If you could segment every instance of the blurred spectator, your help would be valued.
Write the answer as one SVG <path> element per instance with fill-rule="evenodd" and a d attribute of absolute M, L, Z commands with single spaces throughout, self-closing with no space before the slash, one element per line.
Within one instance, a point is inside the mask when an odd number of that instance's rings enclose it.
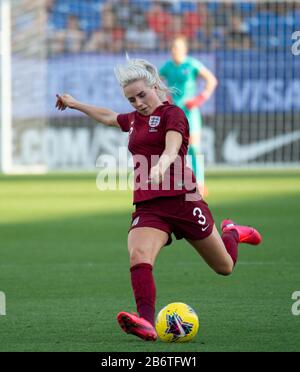
<path fill-rule="evenodd" d="M 112 6 L 111 9 L 115 17 L 116 24 L 121 27 L 125 30 L 131 25 L 132 21 L 132 4 L 130 4 L 130 0 L 119 0 L 111 3 Z"/>
<path fill-rule="evenodd" d="M 123 0 L 116 0 L 111 2 L 111 10 L 115 16 L 116 27 L 121 27 L 125 32 L 129 28 L 133 26 L 139 27 L 143 23 L 145 22 L 144 12 L 141 8 L 137 6 L 139 1 Z"/>
<path fill-rule="evenodd" d="M 45 0 L 45 4 L 47 12 L 47 13 L 51 13 L 52 12 L 55 5 L 55 0 Z"/>
<path fill-rule="evenodd" d="M 44 40 L 44 36 L 47 29 L 47 13 L 43 10 L 45 10 L 43 3 L 29 0 L 19 0 L 17 6 L 12 7 L 11 28 L 12 36 L 11 40 L 13 45 L 11 45 L 13 53 L 25 56 L 40 55 L 46 54 L 46 48 L 42 48 L 41 45 L 45 46 Z"/>
<path fill-rule="evenodd" d="M 157 49 L 157 36 L 155 32 L 147 27 L 145 24 L 141 24 L 136 27 L 132 27 L 127 30 L 125 36 L 125 42 L 126 50 L 131 51 L 139 50 L 140 51 L 149 51 Z"/>
<path fill-rule="evenodd" d="M 170 30 L 172 26 L 172 15 L 167 11 L 165 11 L 163 5 L 159 3 L 153 3 L 153 4 L 149 10 L 146 15 L 146 18 L 149 28 L 155 32 L 160 36 L 164 34 L 166 29 Z"/>
<path fill-rule="evenodd" d="M 278 2 L 277 2 L 275 11 L 278 16 L 284 16 L 287 14 L 289 7 L 287 6 L 289 6 L 288 2 L 282 1 Z"/>
<path fill-rule="evenodd" d="M 192 41 L 195 36 L 196 36 L 199 29 L 203 27 L 204 27 L 206 20 L 209 16 L 207 9 L 207 7 L 205 3 L 197 3 L 197 6 L 195 11 L 187 11 L 183 13 L 183 30 L 182 34 L 186 36 L 189 41 Z"/>
<path fill-rule="evenodd" d="M 48 35 L 50 54 L 64 53 L 77 53 L 82 51 L 84 42 L 86 37 L 85 32 L 80 29 L 79 19 L 74 15 L 69 15 L 67 19 L 66 29 L 60 30 L 53 32 L 53 31 Z"/>
<path fill-rule="evenodd" d="M 201 50 L 207 52 L 216 50 L 222 48 L 224 43 L 224 35 L 223 28 L 217 27 L 215 26 L 214 17 L 208 17 L 205 26 L 200 29 L 197 34 L 196 38 L 190 42 L 191 50 Z"/>
<path fill-rule="evenodd" d="M 112 52 L 119 52 L 123 49 L 124 39 L 124 33 L 121 27 L 115 26 L 116 20 L 115 15 L 110 7 L 108 7 L 102 10 L 102 18 L 101 27 L 97 30 L 92 33 L 89 39 L 86 44 L 85 49 L 86 51 L 91 52 L 107 51 Z"/>
<path fill-rule="evenodd" d="M 181 14 L 174 14 L 172 15 L 171 16 L 172 22 L 168 23 L 162 32 L 160 33 L 159 38 L 160 42 L 159 43 L 160 49 L 164 50 L 168 50 L 169 48 L 170 43 L 176 35 L 183 35 L 183 19 Z"/>
<path fill-rule="evenodd" d="M 233 15 L 231 19 L 231 23 L 225 34 L 225 47 L 229 49 L 250 49 L 251 47 L 251 41 L 246 24 L 245 23 L 239 15 L 235 14 L 236 15 Z"/>
<path fill-rule="evenodd" d="M 233 1 L 228 1 L 224 2 L 218 2 L 217 5 L 211 13 L 211 17 L 213 17 L 215 21 L 216 26 L 225 28 L 230 26 L 231 22 L 231 18 L 234 13 L 236 13 L 235 8 Z"/>

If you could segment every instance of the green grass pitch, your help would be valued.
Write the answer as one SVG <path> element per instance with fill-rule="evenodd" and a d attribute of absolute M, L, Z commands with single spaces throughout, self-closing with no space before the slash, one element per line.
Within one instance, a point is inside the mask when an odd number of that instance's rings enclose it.
<path fill-rule="evenodd" d="M 209 172 L 206 179 L 209 192 L 207 199 L 218 227 L 223 218 L 229 217 L 243 224 L 254 224 L 261 232 L 265 241 L 258 247 L 240 245 L 239 259 L 233 275 L 226 277 L 216 275 L 185 241 L 174 241 L 172 245 L 163 249 L 156 263 L 154 271 L 157 288 L 157 311 L 169 302 L 187 302 L 199 314 L 200 324 L 198 335 L 191 343 L 181 344 L 147 343 L 122 332 L 116 321 L 116 315 L 120 310 L 135 311 L 129 275 L 129 264 L 126 242 L 132 208 L 130 191 L 99 191 L 96 186 L 96 174 L 51 174 L 44 176 L 0 176 L 0 290 L 6 294 L 6 316 L 0 316 L 0 351 L 173 351 L 300 351 L 300 316 L 292 315 L 292 293 L 300 290 L 300 246 L 299 242 L 300 190 L 300 170 L 270 171 L 243 172 Z"/>

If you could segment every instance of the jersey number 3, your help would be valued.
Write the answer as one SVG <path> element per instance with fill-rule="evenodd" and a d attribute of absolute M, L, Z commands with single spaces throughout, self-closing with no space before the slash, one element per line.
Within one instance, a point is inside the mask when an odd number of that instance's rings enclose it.
<path fill-rule="evenodd" d="M 199 207 L 195 207 L 193 211 L 193 215 L 197 217 L 198 219 L 198 223 L 201 225 L 205 225 L 206 223 L 206 219 L 202 212 L 202 211 Z"/>

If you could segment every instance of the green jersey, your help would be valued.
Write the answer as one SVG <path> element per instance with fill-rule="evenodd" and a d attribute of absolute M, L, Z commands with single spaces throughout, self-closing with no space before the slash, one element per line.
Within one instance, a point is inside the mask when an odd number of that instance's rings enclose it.
<path fill-rule="evenodd" d="M 175 92 L 172 96 L 173 102 L 183 109 L 185 101 L 192 98 L 198 94 L 197 87 L 197 80 L 199 73 L 203 67 L 202 63 L 196 59 L 192 57 L 187 57 L 184 62 L 178 65 L 174 61 L 170 60 L 165 63 L 160 69 L 160 74 L 166 81 L 168 87 L 173 88 L 177 88 Z"/>
<path fill-rule="evenodd" d="M 198 87 L 198 81 L 199 73 L 203 67 L 203 64 L 193 57 L 187 57 L 184 62 L 178 65 L 172 60 L 167 61 L 159 70 L 160 74 L 167 84 L 168 88 L 175 88 L 175 91 L 172 95 L 173 103 L 178 106 L 184 111 L 189 123 L 190 135 L 200 135 L 202 124 L 201 114 L 199 109 L 195 108 L 188 110 L 185 105 L 186 101 L 194 97 L 199 94 Z M 204 173 L 200 163 L 196 161 L 196 153 L 199 149 L 200 144 L 196 146 L 197 150 L 195 150 L 195 146 L 189 146 L 189 154 L 192 155 L 192 167 L 196 176 L 197 181 L 203 183 Z"/>

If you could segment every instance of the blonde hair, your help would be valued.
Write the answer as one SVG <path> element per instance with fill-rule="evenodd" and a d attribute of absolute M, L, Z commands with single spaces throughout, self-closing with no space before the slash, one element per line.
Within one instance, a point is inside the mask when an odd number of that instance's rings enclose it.
<path fill-rule="evenodd" d="M 158 96 L 161 101 L 165 101 L 167 95 L 171 90 L 164 84 L 160 78 L 156 67 L 149 62 L 143 59 L 130 59 L 128 55 L 126 55 L 127 63 L 126 65 L 119 65 L 114 69 L 115 75 L 121 87 L 124 88 L 128 85 L 132 83 L 137 81 L 142 80 L 151 88 L 156 87 Z"/>

